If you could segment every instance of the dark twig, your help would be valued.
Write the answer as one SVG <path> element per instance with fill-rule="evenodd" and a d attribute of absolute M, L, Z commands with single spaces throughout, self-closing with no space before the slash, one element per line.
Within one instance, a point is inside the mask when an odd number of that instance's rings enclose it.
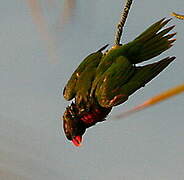
<path fill-rule="evenodd" d="M 127 0 L 122 14 L 121 17 L 120 21 L 117 26 L 117 29 L 115 37 L 115 45 L 120 45 L 120 41 L 122 34 L 124 25 L 126 21 L 130 8 L 133 0 Z"/>

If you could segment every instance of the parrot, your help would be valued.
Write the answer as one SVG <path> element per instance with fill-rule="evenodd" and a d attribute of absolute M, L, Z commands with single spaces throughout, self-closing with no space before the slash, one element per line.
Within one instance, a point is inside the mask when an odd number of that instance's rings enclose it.
<path fill-rule="evenodd" d="M 67 139 L 73 143 L 77 147 L 81 145 L 83 136 L 87 128 L 95 125 L 96 123 L 105 121 L 107 115 L 111 112 L 112 108 L 123 103 L 128 100 L 129 96 L 131 95 L 149 82 L 168 66 L 175 58 L 174 56 L 165 58 L 157 62 L 144 65 L 140 65 L 138 64 L 149 60 L 159 55 L 171 47 L 172 47 L 176 39 L 172 38 L 177 34 L 169 32 L 175 27 L 174 25 L 166 28 L 162 28 L 172 19 L 163 18 L 152 25 L 133 40 L 126 44 L 115 45 L 111 48 L 103 53 L 108 45 L 104 46 L 95 52 L 87 56 L 80 64 L 74 72 L 64 88 L 63 93 L 64 98 L 68 101 L 72 100 L 71 104 L 66 109 L 63 116 L 63 128 Z"/>

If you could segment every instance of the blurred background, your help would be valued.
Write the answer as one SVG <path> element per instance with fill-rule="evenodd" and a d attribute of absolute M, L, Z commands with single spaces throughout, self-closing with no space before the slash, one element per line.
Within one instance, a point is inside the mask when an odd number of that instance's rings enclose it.
<path fill-rule="evenodd" d="M 60 118 L 69 102 L 65 101 L 62 95 L 63 88 L 72 73 L 84 57 L 108 43 L 112 45 L 114 39 L 115 27 L 119 20 L 123 5 L 126 0 L 95 0 L 91 1 L 73 0 L 8 0 L 0 2 L 0 82 L 1 86 L 0 95 L 0 180 L 7 180 L 95 180 L 109 180 L 113 179 L 134 180 L 184 180 L 184 158 L 183 154 L 184 150 L 184 120 L 183 115 L 184 99 L 182 94 L 162 103 L 121 120 L 114 120 L 113 116 L 130 108 L 159 93 L 176 85 L 183 83 L 184 79 L 184 56 L 183 52 L 184 32 L 184 21 L 173 18 L 169 25 L 176 24 L 177 40 L 174 47 L 149 62 L 168 56 L 174 56 L 178 57 L 168 68 L 143 89 L 132 95 L 128 102 L 115 108 L 105 123 L 101 123 L 88 130 L 84 137 L 83 145 L 79 148 L 74 147 L 71 143 L 67 141 L 64 135 Z M 163 17 L 170 17 L 170 12 L 184 13 L 184 2 L 180 0 L 156 0 L 152 1 L 142 0 L 133 3 L 123 34 L 123 43 L 132 40 L 150 25 Z"/>

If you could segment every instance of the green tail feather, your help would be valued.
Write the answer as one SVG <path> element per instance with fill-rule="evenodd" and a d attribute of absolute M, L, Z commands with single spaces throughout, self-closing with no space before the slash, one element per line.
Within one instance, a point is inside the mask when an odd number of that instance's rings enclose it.
<path fill-rule="evenodd" d="M 143 87 L 155 77 L 169 65 L 175 58 L 176 57 L 168 57 L 163 59 L 158 62 L 151 64 L 143 66 L 141 66 L 137 67 L 135 74 L 130 80 L 129 82 L 122 87 L 122 93 L 125 94 L 130 95 L 132 94 L 140 88 Z"/>
<path fill-rule="evenodd" d="M 151 26 L 145 31 L 140 35 L 133 41 L 127 44 L 122 46 L 122 50 L 127 53 L 124 55 L 134 64 L 136 64 L 145 61 L 154 57 L 160 54 L 171 47 L 175 39 L 170 39 L 177 33 L 168 34 L 167 36 L 167 33 L 171 31 L 175 26 L 172 26 L 160 31 L 171 19 L 165 20 L 165 18 L 155 23 Z"/>

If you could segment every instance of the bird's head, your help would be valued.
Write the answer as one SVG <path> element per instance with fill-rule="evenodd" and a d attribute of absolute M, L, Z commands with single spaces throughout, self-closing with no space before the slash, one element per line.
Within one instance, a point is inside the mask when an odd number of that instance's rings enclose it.
<path fill-rule="evenodd" d="M 86 130 L 86 126 L 84 122 L 80 118 L 77 106 L 73 103 L 71 105 L 67 107 L 63 116 L 63 126 L 65 134 L 68 140 L 72 141 L 75 146 L 80 146 L 82 141 L 82 136 L 85 132 Z"/>
<path fill-rule="evenodd" d="M 84 105 L 83 106 L 77 105 L 78 104 L 72 102 L 70 106 L 67 107 L 64 113 L 63 118 L 63 128 L 66 136 L 68 140 L 72 141 L 75 146 L 80 146 L 82 141 L 82 135 L 85 133 L 86 129 L 94 125 L 98 122 L 100 122 L 104 121 L 106 116 L 108 115 L 111 110 L 111 108 L 103 108 L 96 104 L 90 104 L 90 106 Z"/>

